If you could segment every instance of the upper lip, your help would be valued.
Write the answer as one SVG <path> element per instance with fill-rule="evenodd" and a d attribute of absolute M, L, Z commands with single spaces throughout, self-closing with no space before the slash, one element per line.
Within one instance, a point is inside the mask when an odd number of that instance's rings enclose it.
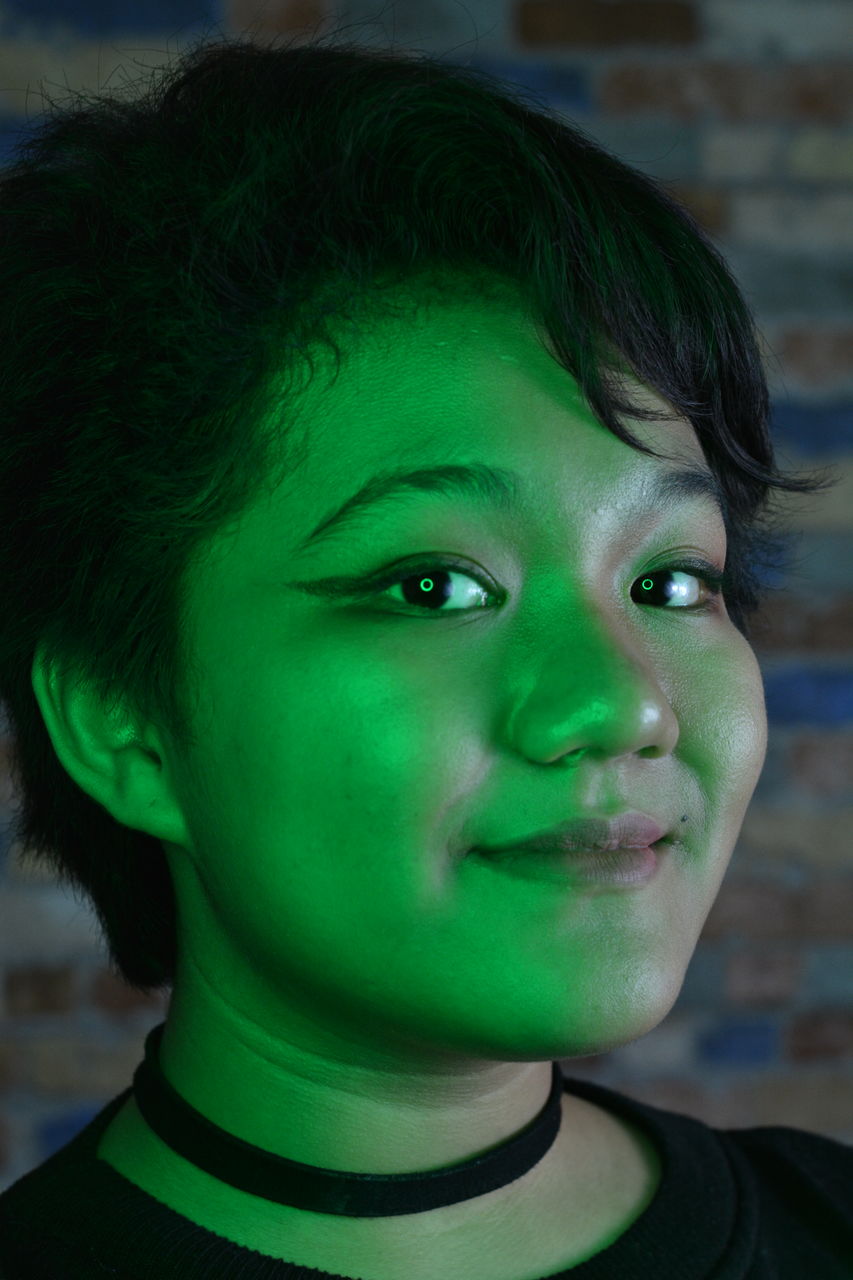
<path fill-rule="evenodd" d="M 499 852 L 511 850 L 522 850 L 548 852 L 603 852 L 625 848 L 643 848 L 653 844 L 667 834 L 668 828 L 647 814 L 637 811 L 630 811 L 607 818 L 592 816 L 571 818 L 551 828 L 502 844 L 477 846 L 485 852 Z"/>

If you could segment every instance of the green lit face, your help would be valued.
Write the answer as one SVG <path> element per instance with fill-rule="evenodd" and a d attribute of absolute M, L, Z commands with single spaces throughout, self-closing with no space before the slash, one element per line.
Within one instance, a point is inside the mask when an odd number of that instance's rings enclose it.
<path fill-rule="evenodd" d="M 380 324 L 345 361 L 335 386 L 318 374 L 303 402 L 313 430 L 310 456 L 288 483 L 250 511 L 193 579 L 194 632 L 206 698 L 199 747 L 186 759 L 167 752 L 176 839 L 166 845 L 179 902 L 181 959 L 175 995 L 208 989 L 270 1033 L 318 1054 L 415 1071 L 481 1061 L 536 1061 L 594 1054 L 642 1036 L 670 1011 L 734 848 L 765 757 L 767 725 L 756 656 L 724 610 L 701 612 L 702 584 L 687 578 L 688 595 L 658 604 L 637 603 L 636 581 L 693 553 L 723 566 L 727 540 L 721 515 L 699 497 L 649 509 L 643 490 L 668 463 L 638 452 L 598 425 L 520 311 L 475 303 L 432 307 L 408 323 Z M 679 826 L 681 841 L 642 891 L 618 892 L 522 882 L 494 872 L 468 852 L 475 845 L 510 841 L 581 813 L 607 814 L 637 808 Z M 379 470 L 476 461 L 519 473 L 523 497 L 515 514 L 468 499 L 415 492 L 369 512 L 304 552 L 297 548 L 319 522 Z M 635 434 L 677 461 L 705 463 L 688 423 L 637 423 Z M 439 572 L 455 559 L 444 603 L 417 604 L 416 583 Z M 402 582 L 369 595 L 368 577 L 400 565 Z M 349 597 L 323 593 L 324 579 L 365 579 Z"/>

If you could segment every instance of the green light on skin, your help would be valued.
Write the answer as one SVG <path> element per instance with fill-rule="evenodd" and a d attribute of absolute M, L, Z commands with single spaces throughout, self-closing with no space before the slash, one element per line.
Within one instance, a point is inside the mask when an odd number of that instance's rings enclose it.
<path fill-rule="evenodd" d="M 295 482 L 266 493 L 193 566 L 186 609 L 201 690 L 195 745 L 180 749 L 154 724 L 129 725 L 68 673 L 33 670 L 34 689 L 62 764 L 118 821 L 162 841 L 178 905 L 178 964 L 159 1057 L 166 1078 L 190 1105 L 230 1133 L 268 1151 L 320 1168 L 393 1174 L 448 1167 L 505 1141 L 537 1116 L 550 1090 L 553 1060 L 594 1056 L 647 1035 L 670 1013 L 728 865 L 767 753 L 763 679 L 753 649 L 723 611 L 706 615 L 634 601 L 613 583 L 652 585 L 649 566 L 697 554 L 724 562 L 726 529 L 718 510 L 699 497 L 649 504 L 650 486 L 672 460 L 703 466 L 702 447 L 689 422 L 667 420 L 665 402 L 631 387 L 662 419 L 626 420 L 632 433 L 663 456 L 646 456 L 603 428 L 522 311 L 450 298 L 403 322 L 392 317 L 348 354 L 334 383 L 318 375 L 305 391 L 299 410 L 318 426 Z M 130 1110 L 108 1128 L 100 1154 L 179 1213 L 258 1252 L 341 1274 L 413 1274 L 407 1260 L 424 1250 L 424 1274 L 437 1275 L 445 1226 L 452 1272 L 453 1224 L 476 1225 L 478 1201 L 412 1216 L 415 1220 L 324 1223 L 217 1182 L 156 1143 Z M 698 816 L 652 883 L 640 892 L 569 896 L 489 873 L 459 850 L 519 838 L 593 806 L 603 812 L 638 808 L 674 825 L 681 810 Z M 518 1274 L 555 1271 L 587 1229 L 565 1206 L 587 1204 L 590 1161 L 610 1169 L 614 1123 L 567 1098 L 559 1139 L 544 1174 L 510 1187 L 488 1220 L 489 1247 L 519 1261 Z M 303 555 L 297 549 L 326 511 L 378 471 L 476 460 L 519 473 L 524 484 L 517 512 L 421 491 L 383 505 Z M 334 595 L 325 578 L 372 575 L 437 552 L 480 567 L 506 592 L 507 606 L 405 616 L 394 603 Z M 530 1256 L 526 1223 L 553 1227 L 560 1257 Z"/>

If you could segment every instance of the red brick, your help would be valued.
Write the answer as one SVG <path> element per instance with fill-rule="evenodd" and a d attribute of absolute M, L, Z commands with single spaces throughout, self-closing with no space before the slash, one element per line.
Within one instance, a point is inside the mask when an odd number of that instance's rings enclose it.
<path fill-rule="evenodd" d="M 665 187 L 678 202 L 683 204 L 705 230 L 711 235 L 720 237 L 728 233 L 730 220 L 730 201 L 727 193 L 704 186 L 679 183 L 664 183 Z"/>
<path fill-rule="evenodd" d="M 320 0 L 266 0 L 260 7 L 255 0 L 226 0 L 225 11 L 227 25 L 232 33 L 245 33 L 247 38 L 256 38 L 269 35 L 297 33 L 303 30 L 308 34 L 313 34 L 314 28 L 322 35 L 322 21 L 330 15 L 330 5 Z"/>
<path fill-rule="evenodd" d="M 822 734 L 801 732 L 789 747 L 787 767 L 797 784 L 816 796 L 846 800 L 850 798 L 851 779 L 853 775 L 853 734 L 826 730 Z"/>
<path fill-rule="evenodd" d="M 74 969 L 69 965 L 53 966 L 27 965 L 19 968 L 9 967 L 5 977 L 5 994 L 7 1014 L 11 1016 L 26 1016 L 70 1011 L 75 1006 L 74 985 Z"/>
<path fill-rule="evenodd" d="M 715 1098 L 715 1123 L 720 1127 L 742 1128 L 778 1124 L 799 1128 L 839 1140 L 850 1127 L 850 1118 L 853 1113 L 853 1073 L 840 1067 L 837 1071 L 817 1069 L 803 1073 L 789 1072 L 760 1072 L 727 1082 Z"/>
<path fill-rule="evenodd" d="M 853 878 L 828 875 L 822 875 L 815 878 L 804 896 L 804 922 L 808 930 L 808 936 L 815 939 L 848 941 L 853 938 Z"/>
<path fill-rule="evenodd" d="M 726 997 L 733 1003 L 743 1007 L 762 1007 L 788 1005 L 799 989 L 804 967 L 803 951 L 796 947 L 764 942 L 759 946 L 745 945 L 737 949 L 727 960 L 725 986 Z"/>
<path fill-rule="evenodd" d="M 14 1088 L 19 1087 L 22 1081 L 21 1064 L 21 1054 L 19 1042 L 7 1037 L 0 1041 L 0 1094 L 9 1092 Z"/>
<path fill-rule="evenodd" d="M 787 1056 L 793 1062 L 822 1061 L 848 1057 L 853 1061 L 853 1008 L 830 1008 L 804 1012 L 793 1019 L 786 1032 Z"/>
<path fill-rule="evenodd" d="M 713 1123 L 713 1098 L 701 1081 L 683 1077 L 669 1076 L 640 1080 L 628 1076 L 622 1080 L 607 1080 L 608 1086 L 646 1104 L 681 1113 L 707 1123 Z"/>
<path fill-rule="evenodd" d="M 702 939 L 714 939 L 734 935 L 749 937 L 784 937 L 797 936 L 802 927 L 801 920 L 802 911 L 797 892 L 766 880 L 742 874 L 726 877 L 704 925 L 701 935 Z"/>
<path fill-rule="evenodd" d="M 823 387 L 832 382 L 853 373 L 853 329 L 824 330 L 814 326 L 806 328 L 792 327 L 780 333 L 774 343 L 774 349 L 786 372 L 805 385 Z"/>
<path fill-rule="evenodd" d="M 139 1010 L 165 1010 L 164 999 L 162 993 L 151 993 L 147 994 L 137 991 L 118 978 L 111 969 L 99 969 L 93 978 L 89 995 L 90 1001 L 95 1007 L 112 1014 L 120 1014 L 133 1013 Z"/>
<path fill-rule="evenodd" d="M 609 48 L 633 44 L 663 47 L 696 45 L 703 33 L 695 5 L 677 0 L 645 0 L 639 5 L 636 0 L 574 0 L 570 4 L 562 0 L 522 0 L 516 5 L 513 36 L 522 47 L 550 49 L 559 46 L 574 48 Z"/>
<path fill-rule="evenodd" d="M 14 792 L 9 760 L 11 745 L 9 736 L 0 737 L 0 809 L 9 809 L 16 797 Z"/>
<path fill-rule="evenodd" d="M 808 884 L 800 888 L 789 888 L 746 872 L 730 874 L 724 881 L 708 916 L 700 937 L 709 940 L 732 936 L 747 938 L 765 938 L 848 941 L 853 938 L 853 876 L 816 872 Z"/>
<path fill-rule="evenodd" d="M 788 122 L 810 122 L 846 124 L 853 102 L 853 65 L 788 64 L 771 66 L 742 63 L 684 61 L 676 64 L 649 59 L 641 62 L 625 61 L 602 72 L 598 85 L 597 108 L 603 112 L 633 114 L 644 111 L 664 113 L 679 120 L 693 120 L 706 116 L 753 124 L 766 120 L 778 125 Z"/>
<path fill-rule="evenodd" d="M 790 591 L 784 590 L 765 599 L 754 619 L 756 652 L 774 653 L 794 649 L 823 654 L 848 653 L 853 639 L 853 594 L 840 595 L 823 608 L 817 608 Z"/>

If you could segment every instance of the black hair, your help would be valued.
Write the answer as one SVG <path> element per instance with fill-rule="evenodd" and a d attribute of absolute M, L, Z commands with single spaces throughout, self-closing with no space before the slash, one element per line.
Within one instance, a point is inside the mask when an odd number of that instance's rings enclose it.
<path fill-rule="evenodd" d="M 617 416 L 662 417 L 621 397 L 619 373 L 630 372 L 690 421 L 723 488 L 729 543 L 729 615 L 745 636 L 768 588 L 761 573 L 784 553 L 770 510 L 774 490 L 812 494 L 833 482 L 780 475 L 773 457 L 768 390 L 753 318 L 725 262 L 692 216 L 660 184 L 623 162 L 542 103 L 488 73 L 437 58 L 314 38 L 282 46 L 226 37 L 199 40 L 135 97 L 78 92 L 33 127 L 0 174 L 0 243 L 2 426 L 0 430 L 0 694 L 9 720 L 11 774 L 21 802 L 14 829 L 23 858 L 43 859 L 65 884 L 91 899 L 107 941 L 110 962 L 129 985 L 146 993 L 173 982 L 176 956 L 176 902 L 161 842 L 122 824 L 73 782 L 56 755 L 32 688 L 35 653 L 94 689 L 105 708 L 122 706 L 190 746 L 197 698 L 186 584 L 207 547 L 253 500 L 295 472 L 310 440 L 296 431 L 295 388 L 318 347 L 342 355 L 335 336 L 346 325 L 390 310 L 386 292 L 403 284 L 416 292 L 511 287 L 547 333 L 554 357 L 577 381 L 597 419 L 621 440 L 651 455 Z"/>

